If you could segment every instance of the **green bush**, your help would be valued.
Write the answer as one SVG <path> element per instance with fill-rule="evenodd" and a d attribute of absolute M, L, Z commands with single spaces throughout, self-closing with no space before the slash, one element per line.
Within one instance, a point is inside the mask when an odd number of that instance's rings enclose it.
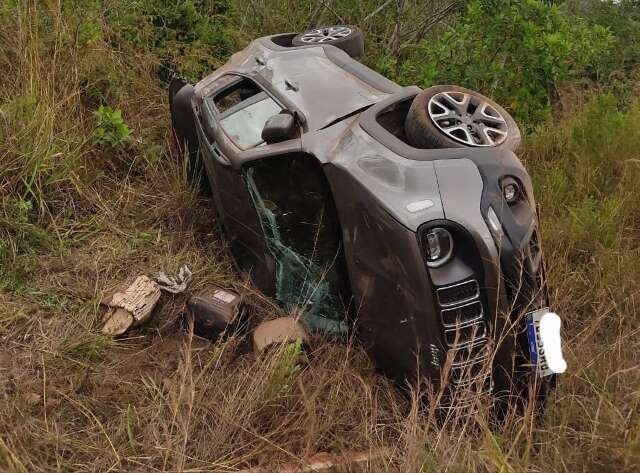
<path fill-rule="evenodd" d="M 94 136 L 97 144 L 105 148 L 116 149 L 123 148 L 128 142 L 131 134 L 131 130 L 123 120 L 121 110 L 114 110 L 110 107 L 101 105 L 95 113 L 97 120 Z"/>
<path fill-rule="evenodd" d="M 616 87 L 638 79 L 638 67 L 640 67 L 640 1 L 634 0 L 605 1 L 599 0 L 569 0 L 567 4 L 568 9 L 574 14 L 584 17 L 588 22 L 606 27 L 613 34 L 613 41 L 608 54 L 602 58 L 604 67 L 600 80 Z"/>
<path fill-rule="evenodd" d="M 108 40 L 115 46 L 122 48 L 133 47 L 155 57 L 155 69 L 161 79 L 167 79 L 174 73 L 185 76 L 191 80 L 196 80 L 220 66 L 225 58 L 233 52 L 234 46 L 231 34 L 227 28 L 226 14 L 228 7 L 226 0 L 119 0 L 110 3 L 110 7 L 105 9 L 105 21 L 109 26 Z"/>
<path fill-rule="evenodd" d="M 415 80 L 424 87 L 439 83 L 456 83 L 482 92 L 493 97 L 513 113 L 516 118 L 525 123 L 537 123 L 548 117 L 557 88 L 568 82 L 578 82 L 597 70 L 610 47 L 611 36 L 607 29 L 598 25 L 591 25 L 556 6 L 537 0 L 471 0 L 461 18 L 435 41 L 431 39 L 422 41 L 416 54 L 401 66 L 399 75 Z"/>
<path fill-rule="evenodd" d="M 76 40 L 77 44 L 81 47 L 88 47 L 94 44 L 102 38 L 102 31 L 99 24 L 92 19 L 81 21 L 78 25 L 77 29 Z"/>
<path fill-rule="evenodd" d="M 107 61 L 95 63 L 88 64 L 79 81 L 79 87 L 83 104 L 89 108 L 94 108 L 105 103 L 113 103 L 118 101 L 122 98 L 125 81 L 122 71 L 118 70 L 113 64 Z"/>

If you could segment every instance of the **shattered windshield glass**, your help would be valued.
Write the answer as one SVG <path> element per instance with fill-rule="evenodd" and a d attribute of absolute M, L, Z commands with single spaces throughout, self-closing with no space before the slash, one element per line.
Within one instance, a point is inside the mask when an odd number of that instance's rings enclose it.
<path fill-rule="evenodd" d="M 287 311 L 302 310 L 302 319 L 310 327 L 333 333 L 345 333 L 346 327 L 344 302 L 347 287 L 346 272 L 335 211 L 326 180 L 318 163 L 311 157 L 304 155 L 278 157 L 262 161 L 247 170 L 247 184 L 261 221 L 269 249 L 276 261 L 276 298 Z"/>

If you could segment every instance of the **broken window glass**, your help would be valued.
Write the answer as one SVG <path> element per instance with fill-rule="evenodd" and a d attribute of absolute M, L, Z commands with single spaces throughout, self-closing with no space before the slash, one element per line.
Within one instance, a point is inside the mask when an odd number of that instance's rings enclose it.
<path fill-rule="evenodd" d="M 306 155 L 294 155 L 273 158 L 261 161 L 249 168 L 246 174 L 248 187 L 259 215 L 269 250 L 276 260 L 276 299 L 288 310 L 303 310 L 302 319 L 309 327 L 338 334 L 346 332 L 345 303 L 348 299 L 348 283 L 345 263 L 340 241 L 340 232 L 334 206 L 328 185 L 320 166 L 314 158 Z"/>
<path fill-rule="evenodd" d="M 207 99 L 212 101 L 219 115 L 218 122 L 227 135 L 242 149 L 247 149 L 255 147 L 263 143 L 261 136 L 262 131 L 267 120 L 282 111 L 282 107 L 253 81 L 250 79 L 232 75 L 225 75 L 218 81 L 223 89 L 214 96 Z"/>
<path fill-rule="evenodd" d="M 227 75 L 221 78 L 219 82 L 224 83 L 225 80 L 234 84 L 225 88 L 214 97 L 214 103 L 219 113 L 223 114 L 230 109 L 242 102 L 262 92 L 261 88 L 253 81 L 247 78 L 242 78 L 241 76 Z"/>

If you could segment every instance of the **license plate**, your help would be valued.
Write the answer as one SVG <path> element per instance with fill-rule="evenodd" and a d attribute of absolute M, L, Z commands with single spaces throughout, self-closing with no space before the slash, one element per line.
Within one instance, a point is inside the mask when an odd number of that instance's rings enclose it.
<path fill-rule="evenodd" d="M 526 317 L 527 333 L 530 359 L 533 367 L 540 376 L 544 377 L 549 375 L 562 373 L 566 370 L 567 366 L 562 354 L 562 346 L 560 333 L 561 319 L 556 313 L 552 312 L 545 308 L 528 313 Z"/>

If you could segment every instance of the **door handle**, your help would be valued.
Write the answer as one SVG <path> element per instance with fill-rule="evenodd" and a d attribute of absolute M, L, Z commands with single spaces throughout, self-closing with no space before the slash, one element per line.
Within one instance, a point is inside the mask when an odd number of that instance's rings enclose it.
<path fill-rule="evenodd" d="M 200 145 L 205 147 L 214 160 L 215 160 L 220 164 L 226 166 L 231 166 L 230 162 L 219 150 L 211 139 L 207 134 L 198 120 L 197 122 L 198 126 L 197 127 L 199 138 Z"/>
<path fill-rule="evenodd" d="M 229 160 L 223 155 L 222 154 L 217 147 L 213 144 L 214 145 L 210 145 L 210 147 L 211 153 L 216 161 L 225 166 L 231 166 L 231 164 Z"/>

